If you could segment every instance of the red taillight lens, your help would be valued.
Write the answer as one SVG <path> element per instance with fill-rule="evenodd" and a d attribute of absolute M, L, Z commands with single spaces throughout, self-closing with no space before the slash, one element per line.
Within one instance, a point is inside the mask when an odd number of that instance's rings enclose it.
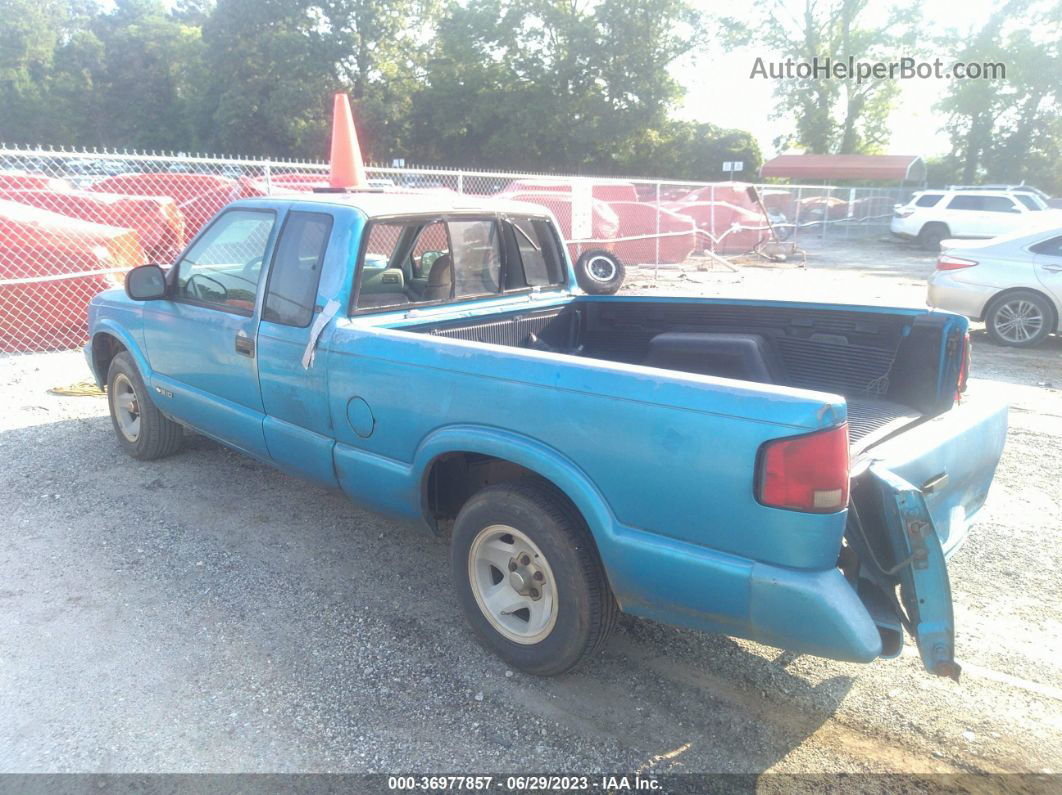
<path fill-rule="evenodd" d="M 960 402 L 960 396 L 967 390 L 967 384 L 971 363 L 971 357 L 972 353 L 969 333 L 966 333 L 964 337 L 961 365 L 957 382 L 956 395 L 956 402 Z"/>
<path fill-rule="evenodd" d="M 766 443 L 761 449 L 759 475 L 759 501 L 767 506 L 807 512 L 826 513 L 839 511 L 848 505 L 849 457 L 848 426 L 844 424 L 836 428 L 807 435 L 782 439 Z"/>
<path fill-rule="evenodd" d="M 899 218 L 904 219 L 909 217 L 914 214 L 914 209 L 910 208 L 899 208 L 894 210 L 894 215 Z"/>
<path fill-rule="evenodd" d="M 972 267 L 978 265 L 978 261 L 947 255 L 939 255 L 936 265 L 936 270 L 954 270 Z"/>

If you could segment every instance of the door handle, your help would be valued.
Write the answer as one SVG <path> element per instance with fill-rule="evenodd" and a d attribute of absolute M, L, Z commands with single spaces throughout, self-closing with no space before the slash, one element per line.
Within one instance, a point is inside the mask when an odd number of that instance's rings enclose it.
<path fill-rule="evenodd" d="M 244 336 L 237 336 L 235 339 L 235 349 L 236 353 L 253 359 L 255 355 L 255 343 L 252 338 Z"/>
<path fill-rule="evenodd" d="M 1056 273 L 1062 271 L 1062 265 L 1042 265 L 1044 270 L 1052 273 Z"/>

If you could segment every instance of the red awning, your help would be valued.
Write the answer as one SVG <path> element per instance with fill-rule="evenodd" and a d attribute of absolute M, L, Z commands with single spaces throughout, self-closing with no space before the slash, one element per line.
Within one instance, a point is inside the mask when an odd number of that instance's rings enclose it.
<path fill-rule="evenodd" d="M 832 155 L 804 154 L 800 155 L 780 155 L 765 163 L 761 169 L 761 176 L 766 177 L 812 180 L 868 180 L 902 182 L 921 182 L 925 180 L 925 165 L 920 157 L 912 155 Z"/>

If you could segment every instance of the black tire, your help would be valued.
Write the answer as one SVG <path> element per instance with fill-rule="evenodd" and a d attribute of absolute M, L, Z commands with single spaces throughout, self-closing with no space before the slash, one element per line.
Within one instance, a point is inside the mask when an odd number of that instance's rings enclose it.
<path fill-rule="evenodd" d="M 585 292 L 593 294 L 614 294 L 619 290 L 623 283 L 625 276 L 625 268 L 621 261 L 611 252 L 601 249 L 585 251 L 580 255 L 575 264 L 575 270 L 578 283 Z"/>
<path fill-rule="evenodd" d="M 613 628 L 619 611 L 590 535 L 582 519 L 553 487 L 543 482 L 530 480 L 488 486 L 469 499 L 457 516 L 452 535 L 451 562 L 457 596 L 469 624 L 483 645 L 516 669 L 539 676 L 552 676 L 568 671 L 598 650 Z M 499 531 L 497 527 L 516 529 L 533 542 L 544 558 L 551 576 L 544 578 L 555 605 L 555 622 L 544 637 L 536 641 L 515 642 L 498 630 L 478 603 L 473 549 L 481 535 Z M 497 566 L 491 572 L 508 578 Z"/>
<path fill-rule="evenodd" d="M 120 447 L 130 456 L 139 460 L 152 460 L 171 455 L 180 448 L 183 436 L 182 426 L 163 416 L 154 403 L 131 356 L 126 352 L 120 352 L 113 359 L 108 370 L 107 381 L 108 402 L 114 431 Z M 120 408 L 116 403 L 129 393 L 130 388 L 136 411 Z M 134 416 L 138 421 L 135 434 L 122 428 L 127 415 Z"/>
<path fill-rule="evenodd" d="M 1014 291 L 993 300 L 985 313 L 986 330 L 991 340 L 998 345 L 1021 348 L 1033 347 L 1042 343 L 1056 327 L 1057 322 L 1054 309 L 1049 300 L 1042 295 L 1032 291 Z M 1020 314 L 1024 316 L 1025 324 L 1017 327 L 1006 324 Z"/>
<path fill-rule="evenodd" d="M 924 249 L 936 253 L 940 251 L 942 241 L 950 236 L 950 230 L 945 224 L 939 223 L 928 223 L 923 226 L 918 235 L 918 243 Z"/>

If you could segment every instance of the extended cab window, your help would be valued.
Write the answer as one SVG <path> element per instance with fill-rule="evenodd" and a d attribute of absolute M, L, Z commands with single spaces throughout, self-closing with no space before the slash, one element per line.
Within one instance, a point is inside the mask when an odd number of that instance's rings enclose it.
<path fill-rule="evenodd" d="M 401 306 L 450 297 L 452 280 L 449 265 L 449 246 L 445 224 L 440 221 L 373 221 L 367 226 L 364 250 L 358 272 L 357 309 L 369 309 Z M 432 268 L 445 254 L 446 258 L 436 269 Z"/>
<path fill-rule="evenodd" d="M 540 287 L 563 284 L 565 275 L 563 266 L 556 249 L 556 244 L 547 222 L 535 219 L 511 219 L 524 284 L 529 287 Z"/>
<path fill-rule="evenodd" d="M 501 250 L 497 223 L 489 220 L 462 220 L 448 223 L 455 284 L 454 297 L 465 297 L 499 292 L 501 273 Z"/>
<path fill-rule="evenodd" d="M 369 225 L 359 274 L 357 309 L 370 309 L 443 302 L 455 299 L 494 294 L 501 290 L 502 249 L 499 223 L 493 219 L 463 218 L 442 220 L 421 219 L 373 221 Z"/>
<path fill-rule="evenodd" d="M 253 312 L 266 249 L 276 216 L 272 211 L 235 209 L 224 212 L 191 248 L 177 265 L 176 298 L 215 308 L 249 315 Z"/>
<path fill-rule="evenodd" d="M 368 224 L 358 279 L 356 309 L 371 310 L 450 301 L 497 294 L 505 291 L 564 284 L 566 273 L 557 239 L 546 219 L 515 219 L 469 218 L 381 220 Z"/>
<path fill-rule="evenodd" d="M 312 317 L 322 264 L 332 228 L 332 217 L 325 213 L 291 212 L 285 221 L 279 238 L 270 272 L 262 319 L 271 322 L 300 327 L 308 325 Z"/>

